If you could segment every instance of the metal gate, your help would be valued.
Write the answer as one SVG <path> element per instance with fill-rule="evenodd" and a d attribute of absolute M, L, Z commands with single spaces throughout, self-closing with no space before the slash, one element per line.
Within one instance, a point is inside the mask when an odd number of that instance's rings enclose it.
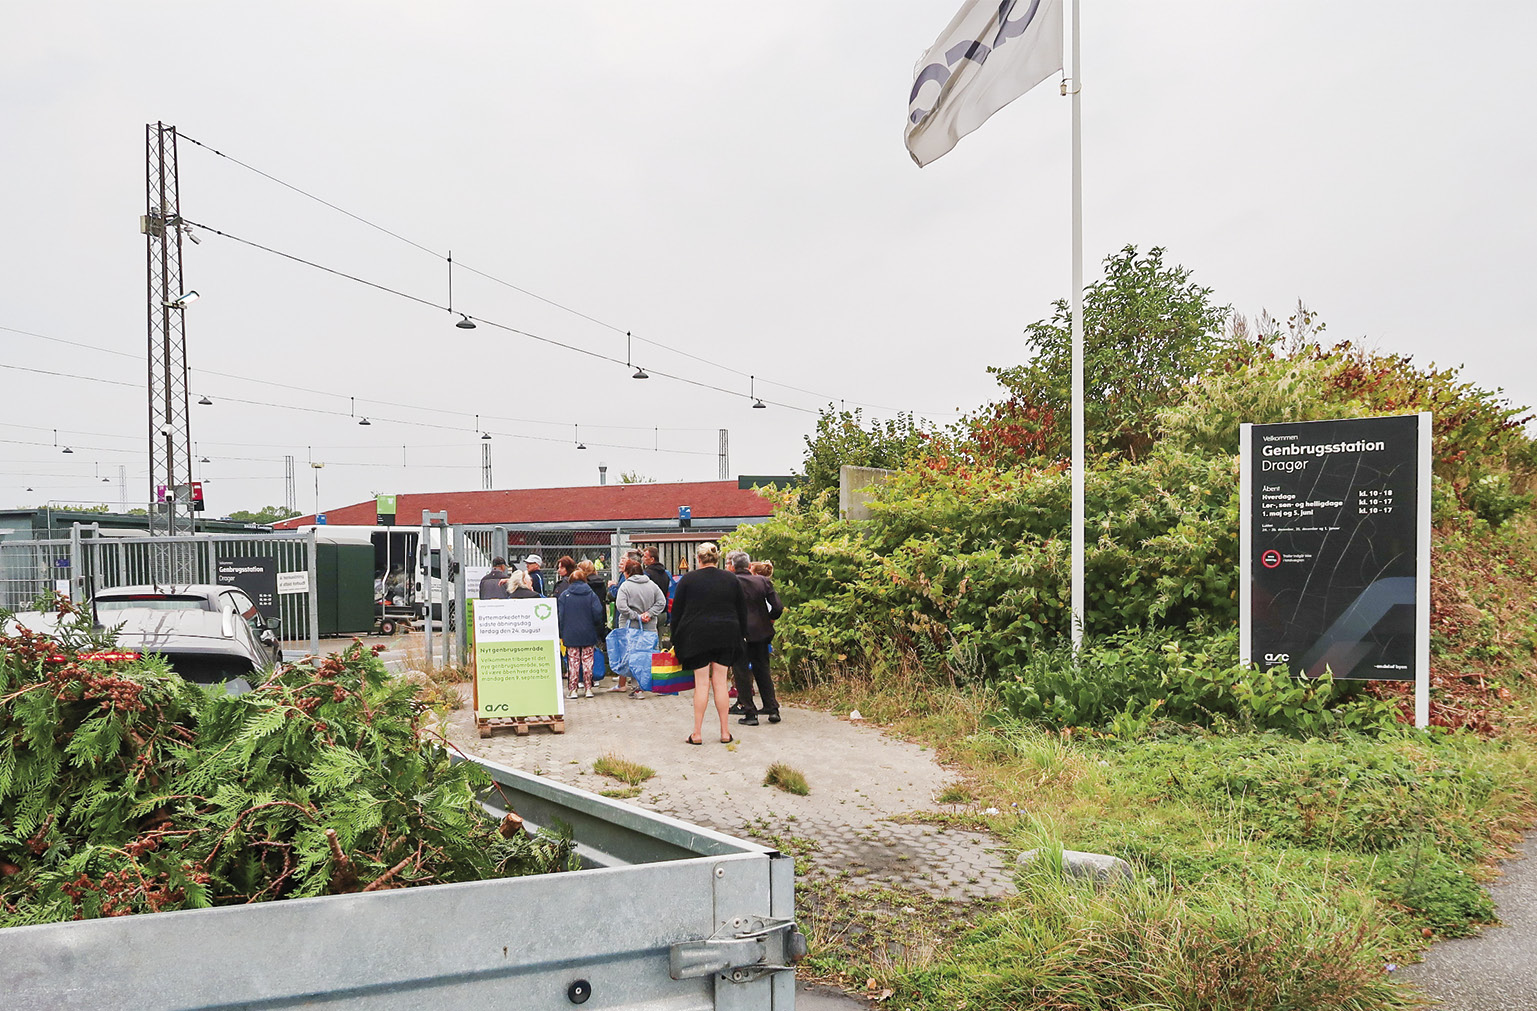
<path fill-rule="evenodd" d="M 82 603 L 101 589 L 132 585 L 218 583 L 218 561 L 263 558 L 272 560 L 281 580 L 275 604 L 284 640 L 309 640 L 310 652 L 318 652 L 318 605 L 315 540 L 311 533 L 284 533 L 108 537 L 95 525 L 74 524 L 69 539 L 0 542 L 0 604 L 9 610 L 25 609 L 45 593 L 60 592 Z"/>
<path fill-rule="evenodd" d="M 8 540 L 0 542 L 0 607 L 12 611 L 26 609 L 43 595 L 58 592 L 69 594 L 72 569 L 71 541 L 65 538 L 27 541 Z"/>
<path fill-rule="evenodd" d="M 550 594 L 555 578 L 555 566 L 558 559 L 566 555 L 576 561 L 591 560 L 611 578 L 623 551 L 628 547 L 625 535 L 602 530 L 546 529 L 532 530 L 506 525 L 483 525 L 453 524 L 454 558 L 460 562 L 455 582 L 456 644 L 461 662 L 467 656 L 468 636 L 466 601 L 477 596 L 479 575 L 488 570 L 495 557 L 504 557 L 512 568 L 522 564 L 529 555 L 540 556 L 546 596 Z"/>

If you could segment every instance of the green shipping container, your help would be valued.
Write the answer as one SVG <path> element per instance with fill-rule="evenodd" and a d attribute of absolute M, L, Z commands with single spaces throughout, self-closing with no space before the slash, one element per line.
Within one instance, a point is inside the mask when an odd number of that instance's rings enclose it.
<path fill-rule="evenodd" d="M 319 636 L 338 636 L 370 633 L 374 626 L 374 550 L 371 543 L 349 543 L 327 540 L 325 534 L 321 532 L 317 546 L 316 560 Z"/>

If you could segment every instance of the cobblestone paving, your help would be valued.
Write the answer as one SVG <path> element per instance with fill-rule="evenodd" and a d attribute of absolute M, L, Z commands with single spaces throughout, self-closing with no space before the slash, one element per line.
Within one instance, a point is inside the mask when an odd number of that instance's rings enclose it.
<path fill-rule="evenodd" d="M 593 761 L 609 752 L 657 770 L 631 803 L 728 833 L 765 841 L 803 839 L 814 842 L 813 862 L 818 873 L 840 876 L 852 887 L 881 884 L 915 887 L 940 897 L 970 900 L 1012 893 L 1012 875 L 995 839 L 983 833 L 892 820 L 904 815 L 946 809 L 934 799 L 952 777 L 935 761 L 932 751 L 826 713 L 785 707 L 783 723 L 744 727 L 731 720 L 735 744 L 720 745 L 713 706 L 706 718 L 703 747 L 684 743 L 692 727 L 692 692 L 636 700 L 600 689 L 595 698 L 567 701 L 566 734 L 535 726 L 526 738 L 499 728 L 490 739 L 478 738 L 469 709 L 455 711 L 449 738 L 465 752 L 597 793 L 623 785 L 593 773 Z M 761 784 L 767 768 L 780 761 L 804 773 L 811 789 L 803 798 Z"/>

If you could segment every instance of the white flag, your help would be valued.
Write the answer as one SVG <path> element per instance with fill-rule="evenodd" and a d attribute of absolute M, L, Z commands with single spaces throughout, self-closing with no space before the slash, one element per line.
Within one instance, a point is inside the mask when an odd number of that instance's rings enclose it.
<path fill-rule="evenodd" d="M 953 148 L 960 138 L 981 126 L 990 116 L 1063 67 L 1062 0 L 967 0 L 957 15 L 916 65 L 904 140 L 912 158 L 921 167 L 933 162 Z"/>

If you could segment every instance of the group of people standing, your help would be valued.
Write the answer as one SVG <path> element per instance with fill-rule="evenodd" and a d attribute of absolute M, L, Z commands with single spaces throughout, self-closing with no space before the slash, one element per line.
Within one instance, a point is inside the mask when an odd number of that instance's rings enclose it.
<path fill-rule="evenodd" d="M 567 650 L 567 698 L 593 697 L 596 650 L 609 632 L 608 603 L 614 603 L 616 624 L 661 632 L 666 620 L 673 580 L 652 549 L 628 552 L 616 582 L 608 583 L 592 562 L 564 556 L 556 562 L 557 581 L 553 589 L 557 600 L 561 639 Z M 630 698 L 642 698 L 645 694 L 638 683 L 627 690 L 627 678 L 620 674 L 612 691 L 629 691 Z"/>
<path fill-rule="evenodd" d="M 481 578 L 477 593 L 478 599 L 519 599 L 543 596 L 543 578 L 540 572 L 542 560 L 538 554 L 530 554 L 522 561 L 523 568 L 509 571 L 507 559 L 500 556 L 493 558 L 491 570 Z"/>
<path fill-rule="evenodd" d="M 779 723 L 781 715 L 769 667 L 769 650 L 774 622 L 784 610 L 771 579 L 771 565 L 754 573 L 749 555 L 739 550 L 727 554 L 727 570 L 720 569 L 720 551 L 714 543 L 704 543 L 696 550 L 696 568 L 677 579 L 671 613 L 673 646 L 681 667 L 695 672 L 694 727 L 686 742 L 693 745 L 703 745 L 703 722 L 712 696 L 719 720 L 721 743 L 732 743 L 727 676 L 734 671 L 741 725 L 758 726 L 760 711 L 772 723 Z M 754 686 L 760 696 L 755 702 Z"/>
<path fill-rule="evenodd" d="M 593 698 L 595 653 L 608 634 L 608 603 L 614 602 L 616 625 L 657 631 L 660 640 L 670 626 L 671 644 L 681 666 L 695 675 L 694 726 L 687 743 L 701 745 L 704 718 L 712 697 L 720 722 L 720 742 L 732 742 L 728 716 L 738 714 L 742 725 L 758 726 L 760 714 L 775 724 L 782 719 L 770 670 L 770 648 L 775 622 L 784 609 L 772 582 L 772 564 L 754 563 L 744 551 L 731 551 L 722 570 L 719 547 L 709 542 L 697 548 L 695 569 L 682 562 L 674 579 L 652 548 L 628 553 L 616 582 L 608 583 L 592 562 L 563 556 L 556 563 L 555 595 L 561 639 L 566 649 L 568 699 Z M 633 700 L 646 697 L 638 682 L 629 688 L 622 674 L 611 691 L 627 691 Z M 727 678 L 734 674 L 737 703 L 731 704 Z"/>

